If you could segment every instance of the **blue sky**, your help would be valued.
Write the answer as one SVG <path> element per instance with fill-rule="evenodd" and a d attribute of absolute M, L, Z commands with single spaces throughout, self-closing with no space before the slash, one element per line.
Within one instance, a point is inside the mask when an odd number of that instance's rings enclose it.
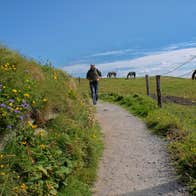
<path fill-rule="evenodd" d="M 17 50 L 24 55 L 43 62 L 49 59 L 55 67 L 63 68 L 65 71 L 67 66 L 81 65 L 85 66 L 91 63 L 100 64 L 104 64 L 143 57 L 149 54 L 156 53 L 161 51 L 176 50 L 186 48 L 192 48 L 196 46 L 196 0 L 76 0 L 27 0 L 0 0 L 0 43 Z"/>

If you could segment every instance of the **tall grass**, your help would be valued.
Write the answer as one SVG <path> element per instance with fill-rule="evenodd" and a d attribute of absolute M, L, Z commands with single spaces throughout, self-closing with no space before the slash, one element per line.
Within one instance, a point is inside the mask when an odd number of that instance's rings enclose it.
<path fill-rule="evenodd" d="M 89 103 L 88 98 L 80 94 L 73 80 L 67 74 L 48 65 L 41 65 L 32 60 L 29 60 L 15 52 L 4 47 L 0 47 L 0 115 L 0 121 L 1 127 L 0 132 L 1 138 L 0 142 L 2 143 L 5 136 L 11 134 L 11 138 L 1 150 L 0 155 L 0 195 L 91 195 L 90 187 L 91 187 L 96 175 L 97 163 L 102 150 L 102 144 L 100 130 L 94 118 L 94 111 Z M 48 116 L 54 116 L 49 118 Z"/>

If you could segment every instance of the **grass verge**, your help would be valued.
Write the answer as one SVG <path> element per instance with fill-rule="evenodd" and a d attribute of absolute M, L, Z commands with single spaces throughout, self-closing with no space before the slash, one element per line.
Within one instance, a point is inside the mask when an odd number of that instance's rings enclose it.
<path fill-rule="evenodd" d="M 5 144 L 0 151 L 0 195 L 91 195 L 90 188 L 95 180 L 97 164 L 103 148 L 102 142 L 102 138 L 99 127 L 95 121 L 93 109 L 88 102 L 88 98 L 80 94 L 74 82 L 67 74 L 48 65 L 41 65 L 34 61 L 27 59 L 19 54 L 4 47 L 0 47 L 0 127 L 1 143 L 6 135 L 12 133 L 12 137 Z"/>

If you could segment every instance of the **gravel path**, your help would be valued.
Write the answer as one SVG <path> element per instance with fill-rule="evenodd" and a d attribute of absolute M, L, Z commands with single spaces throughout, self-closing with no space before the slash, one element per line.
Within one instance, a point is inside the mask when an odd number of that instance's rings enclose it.
<path fill-rule="evenodd" d="M 104 103 L 97 103 L 97 112 L 96 117 L 102 128 L 104 135 L 105 148 L 102 159 L 101 158 L 98 174 L 98 178 L 93 189 L 93 196 L 112 196 L 116 195 L 135 196 L 157 196 L 161 195 L 176 196 L 188 195 L 183 188 L 177 181 L 178 178 L 173 168 L 170 163 L 168 154 L 166 152 L 166 142 L 154 135 L 150 134 L 145 125 L 141 120 L 133 116 L 120 107 L 112 104 Z"/>

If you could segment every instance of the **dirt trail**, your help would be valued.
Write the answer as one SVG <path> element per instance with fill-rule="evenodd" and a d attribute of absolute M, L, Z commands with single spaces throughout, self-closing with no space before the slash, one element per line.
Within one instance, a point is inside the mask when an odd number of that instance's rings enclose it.
<path fill-rule="evenodd" d="M 98 172 L 98 178 L 93 189 L 93 196 L 100 196 L 128 195 L 133 196 L 157 196 L 161 195 L 182 196 L 188 195 L 184 188 L 177 182 L 178 177 L 177 177 L 166 152 L 166 142 L 154 135 L 150 134 L 145 125 L 141 120 L 133 116 L 120 107 L 112 104 L 104 103 L 97 103 L 97 112 L 96 117 L 102 128 L 104 135 L 105 149 L 100 164 Z"/>

